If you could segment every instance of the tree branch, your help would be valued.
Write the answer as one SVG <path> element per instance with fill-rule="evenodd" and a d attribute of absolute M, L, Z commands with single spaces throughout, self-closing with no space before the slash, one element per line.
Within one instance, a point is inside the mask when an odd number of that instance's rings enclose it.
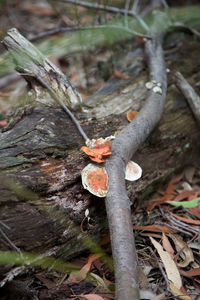
<path fill-rule="evenodd" d="M 130 124 L 124 128 L 112 143 L 112 154 L 106 163 L 106 169 L 108 176 L 108 192 L 106 200 L 106 207 L 110 231 L 113 256 L 115 266 L 116 286 L 116 300 L 139 299 L 139 294 L 137 280 L 137 260 L 133 235 L 131 219 L 130 201 L 126 193 L 125 180 L 125 166 L 139 147 L 145 140 L 153 129 L 160 119 L 163 111 L 166 97 L 167 82 L 164 57 L 162 46 L 162 36 L 157 36 L 146 42 L 145 49 L 149 65 L 150 79 L 160 83 L 162 90 L 162 94 L 156 93 L 151 90 L 143 108 Z"/>
<path fill-rule="evenodd" d="M 192 87 L 183 76 L 180 72 L 176 72 L 175 75 L 175 82 L 177 87 L 182 93 L 186 99 L 197 121 L 200 126 L 200 98 L 197 93 L 196 93 Z"/>
<path fill-rule="evenodd" d="M 112 13 L 126 14 L 130 16 L 136 16 L 135 12 L 130 10 L 122 9 L 112 6 L 108 6 L 95 3 L 91 3 L 86 1 L 72 0 L 59 0 L 59 1 L 72 4 L 74 5 L 78 5 L 87 8 L 96 9 L 106 11 Z"/>
<path fill-rule="evenodd" d="M 106 24 L 108 25 L 100 25 L 82 26 L 64 27 L 55 28 L 32 36 L 29 39 L 29 41 L 34 41 L 48 36 L 57 34 L 58 33 L 70 32 L 88 30 L 103 29 L 107 29 L 111 28 L 121 30 L 123 30 L 133 35 L 135 35 L 144 38 L 150 39 L 151 37 L 150 35 L 142 34 L 134 30 L 127 27 L 122 26 L 118 25 L 110 24 L 112 25 Z"/>

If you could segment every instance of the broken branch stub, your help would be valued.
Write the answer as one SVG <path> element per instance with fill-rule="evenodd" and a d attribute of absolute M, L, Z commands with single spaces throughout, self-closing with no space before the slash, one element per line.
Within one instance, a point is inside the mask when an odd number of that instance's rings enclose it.
<path fill-rule="evenodd" d="M 49 85 L 63 102 L 65 105 L 73 109 L 77 109 L 80 105 L 82 101 L 81 96 L 79 93 L 71 84 L 66 78 L 62 71 L 58 68 L 47 58 L 31 43 L 17 31 L 14 27 L 7 32 L 7 36 L 3 39 L 2 43 L 8 50 L 12 56 L 15 64 L 15 68 L 28 82 L 33 83 L 34 78 L 34 85 L 39 81 L 38 78 L 40 78 L 48 85 Z M 41 97 L 41 100 L 38 96 L 37 100 L 44 104 L 49 105 L 55 106 L 57 104 L 53 98 L 51 99 L 48 97 Z"/>

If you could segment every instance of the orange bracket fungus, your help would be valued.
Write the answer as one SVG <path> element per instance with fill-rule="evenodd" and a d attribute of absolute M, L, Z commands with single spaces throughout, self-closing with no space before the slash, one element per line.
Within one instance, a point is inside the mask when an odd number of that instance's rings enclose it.
<path fill-rule="evenodd" d="M 127 112 L 127 120 L 130 122 L 133 120 L 138 113 L 138 112 L 134 110 L 131 110 Z"/>
<path fill-rule="evenodd" d="M 84 153 L 88 155 L 91 160 L 97 162 L 97 163 L 101 163 L 105 161 L 104 160 L 103 158 L 109 156 L 111 153 L 111 142 L 110 140 L 114 138 L 114 136 L 110 136 L 106 138 L 100 138 L 96 140 L 95 139 L 91 140 L 87 140 L 86 145 L 87 143 L 87 146 L 83 146 L 81 149 Z"/>
<path fill-rule="evenodd" d="M 104 167 L 100 167 L 94 164 L 89 164 L 82 170 L 81 174 L 83 187 L 89 191 L 91 193 L 99 197 L 106 197 L 107 191 L 107 175 L 106 171 Z M 140 166 L 134 162 L 133 161 L 129 161 L 126 167 L 125 174 L 125 179 L 129 181 L 133 181 L 137 180 L 141 177 L 142 173 L 142 170 Z"/>
<path fill-rule="evenodd" d="M 81 174 L 83 187 L 89 191 L 91 193 L 99 197 L 105 197 L 107 193 L 107 175 L 104 167 L 100 167 L 93 164 L 89 164 L 82 170 Z"/>

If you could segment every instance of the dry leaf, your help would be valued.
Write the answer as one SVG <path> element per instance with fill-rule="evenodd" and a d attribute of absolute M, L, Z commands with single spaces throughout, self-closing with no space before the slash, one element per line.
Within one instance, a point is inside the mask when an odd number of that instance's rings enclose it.
<path fill-rule="evenodd" d="M 172 259 L 174 255 L 174 251 L 173 247 L 172 247 L 170 242 L 166 235 L 163 233 L 162 236 L 162 243 L 163 247 L 172 257 Z"/>
<path fill-rule="evenodd" d="M 173 199 L 175 201 L 177 201 L 175 202 L 181 201 L 185 199 L 187 200 L 188 199 L 190 201 L 196 198 L 200 195 L 200 191 L 198 190 L 193 190 L 189 191 L 184 191 L 182 192 Z"/>
<path fill-rule="evenodd" d="M 152 202 L 147 208 L 148 212 L 149 211 L 154 207 L 171 200 L 175 200 L 174 199 L 177 194 L 177 193 L 174 188 L 175 183 L 179 182 L 182 178 L 182 174 L 181 176 L 171 179 L 168 185 L 164 195 L 162 197 L 152 200 L 153 204 Z"/>
<path fill-rule="evenodd" d="M 179 216 L 171 212 L 169 213 L 172 215 L 179 220 L 180 220 L 187 223 L 196 225 L 200 225 L 200 220 L 189 219 L 185 217 Z"/>
<path fill-rule="evenodd" d="M 182 282 L 180 274 L 178 269 L 170 254 L 168 252 L 164 251 L 161 245 L 154 239 L 150 237 L 150 239 L 152 243 L 156 249 L 162 261 L 166 271 L 168 279 L 179 289 L 181 288 L 182 284 Z"/>
<path fill-rule="evenodd" d="M 166 226 L 156 225 L 151 225 L 143 226 L 137 225 L 133 225 L 133 227 L 132 228 L 136 230 L 148 231 L 153 232 L 159 232 L 170 233 L 177 232 L 177 231 Z"/>
<path fill-rule="evenodd" d="M 80 281 L 85 279 L 87 275 L 90 270 L 93 260 L 94 261 L 103 255 L 101 254 L 92 254 L 90 255 L 89 255 L 87 263 L 80 269 L 82 270 L 76 271 L 72 271 L 70 274 L 69 279 L 68 277 L 68 282 L 80 282 Z"/>
<path fill-rule="evenodd" d="M 181 238 L 181 237 L 176 234 L 170 234 L 169 236 L 173 241 L 175 245 L 175 246 L 178 253 L 181 249 L 180 256 L 181 257 L 183 261 L 177 263 L 179 267 L 185 267 L 189 265 L 190 263 L 194 261 L 194 258 L 192 250 L 189 247 Z"/>
<path fill-rule="evenodd" d="M 199 219 L 200 219 L 200 204 L 199 206 L 191 208 L 189 208 L 189 210 L 193 215 Z"/>
<path fill-rule="evenodd" d="M 200 268 L 195 268 L 187 271 L 181 270 L 180 271 L 181 275 L 188 277 L 191 277 L 200 276 Z"/>
<path fill-rule="evenodd" d="M 114 70 L 113 76 L 116 78 L 123 79 L 127 80 L 130 79 L 130 76 L 127 75 L 120 72 L 116 70 Z"/>
<path fill-rule="evenodd" d="M 182 299 L 187 300 L 193 300 L 193 298 L 192 298 L 188 295 L 184 295 L 182 291 L 175 286 L 171 281 L 170 283 L 170 288 L 173 293 L 178 296 Z"/>

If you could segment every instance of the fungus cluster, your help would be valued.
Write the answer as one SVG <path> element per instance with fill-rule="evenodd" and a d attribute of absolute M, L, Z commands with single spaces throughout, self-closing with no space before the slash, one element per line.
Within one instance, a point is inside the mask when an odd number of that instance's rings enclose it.
<path fill-rule="evenodd" d="M 107 191 L 107 175 L 105 167 L 96 165 L 97 164 L 90 163 L 82 170 L 81 175 L 83 187 L 93 194 L 99 197 L 106 197 Z M 97 163 L 103 163 L 105 158 L 111 154 L 111 140 L 115 138 L 114 136 L 110 136 L 106 138 L 100 138 L 96 140 L 95 139 L 86 141 L 87 146 L 83 146 L 81 149 L 84 153 L 88 155 L 91 160 Z M 142 170 L 140 166 L 136 163 L 132 161 L 129 161 L 126 167 L 125 172 L 125 179 L 129 181 L 134 181 L 140 178 L 142 174 Z"/>
<path fill-rule="evenodd" d="M 146 83 L 145 86 L 147 89 L 151 90 L 155 93 L 162 94 L 161 83 L 157 82 L 154 80 L 151 81 Z"/>

